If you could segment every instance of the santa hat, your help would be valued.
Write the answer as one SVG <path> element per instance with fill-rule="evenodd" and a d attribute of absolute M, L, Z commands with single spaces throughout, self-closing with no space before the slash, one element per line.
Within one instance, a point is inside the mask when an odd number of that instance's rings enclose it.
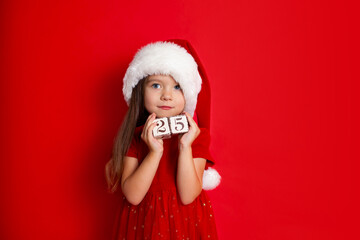
<path fill-rule="evenodd" d="M 151 43 L 143 47 L 136 53 L 125 74 L 123 90 L 125 101 L 129 103 L 133 89 L 138 83 L 142 79 L 150 75 L 154 75 L 158 74 L 165 75 L 171 75 L 175 81 L 179 83 L 183 92 L 185 100 L 185 111 L 196 118 L 199 126 L 210 130 L 210 87 L 208 79 L 199 58 L 194 49 L 188 41 L 179 39 L 173 39 L 163 42 L 159 42 Z M 219 185 L 221 178 L 217 171 L 211 167 L 205 170 L 203 177 L 203 190 L 209 190 L 214 189 Z"/>

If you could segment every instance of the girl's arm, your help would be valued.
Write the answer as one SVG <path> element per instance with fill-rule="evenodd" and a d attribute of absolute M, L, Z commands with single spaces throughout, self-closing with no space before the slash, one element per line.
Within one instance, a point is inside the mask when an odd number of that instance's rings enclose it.
<path fill-rule="evenodd" d="M 131 157 L 124 157 L 123 162 L 124 165 L 121 182 L 122 191 L 129 202 L 134 205 L 138 205 L 142 201 L 150 187 L 157 170 L 161 158 L 163 153 L 163 141 L 160 139 L 155 139 L 152 134 L 152 131 L 156 123 L 153 123 L 155 116 L 153 113 L 149 117 L 144 127 L 141 137 L 149 147 L 149 152 L 145 158 L 139 166 L 138 159 Z"/>
<path fill-rule="evenodd" d="M 158 167 L 161 158 L 161 154 L 149 153 L 139 166 L 138 163 L 138 159 L 131 157 L 124 157 L 124 168 L 121 183 L 122 191 L 129 202 L 134 205 L 138 205 L 142 201 L 146 194 L 149 189 Z"/>
<path fill-rule="evenodd" d="M 179 154 L 177 174 L 177 185 L 180 198 L 183 204 L 191 204 L 202 191 L 202 179 L 206 163 L 206 159 L 202 158 L 193 158 L 191 144 L 197 137 L 200 133 L 200 130 L 195 122 L 191 116 L 187 113 L 185 113 L 188 119 L 190 126 L 189 132 L 181 136 L 179 143 Z"/>

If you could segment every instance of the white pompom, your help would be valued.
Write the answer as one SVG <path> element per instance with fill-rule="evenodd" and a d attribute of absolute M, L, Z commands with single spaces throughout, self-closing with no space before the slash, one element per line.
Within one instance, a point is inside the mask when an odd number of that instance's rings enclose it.
<path fill-rule="evenodd" d="M 203 187 L 201 187 L 205 190 L 211 190 L 217 187 L 220 183 L 221 177 L 219 173 L 214 169 L 209 167 L 208 169 L 204 171 L 203 178 Z"/>

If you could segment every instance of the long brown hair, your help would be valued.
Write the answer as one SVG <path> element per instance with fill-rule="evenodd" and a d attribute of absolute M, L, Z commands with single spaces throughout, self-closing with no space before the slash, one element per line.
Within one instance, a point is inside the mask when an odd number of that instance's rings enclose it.
<path fill-rule="evenodd" d="M 133 136 L 136 127 L 144 124 L 149 114 L 144 106 L 144 88 L 145 82 L 147 78 L 143 78 L 145 79 L 140 80 L 137 85 L 133 89 L 131 98 L 129 104 L 129 108 L 125 116 L 121 126 L 118 132 L 114 142 L 113 148 L 112 157 L 105 167 L 105 175 L 108 186 L 109 192 L 114 193 L 117 189 L 121 180 L 121 176 L 123 169 L 123 159 L 127 152 L 130 146 Z"/>

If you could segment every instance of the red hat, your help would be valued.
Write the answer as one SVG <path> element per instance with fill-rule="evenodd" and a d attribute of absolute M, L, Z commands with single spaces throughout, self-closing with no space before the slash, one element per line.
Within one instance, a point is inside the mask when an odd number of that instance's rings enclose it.
<path fill-rule="evenodd" d="M 198 66 L 198 71 L 201 77 L 202 81 L 201 91 L 198 96 L 196 108 L 195 113 L 199 127 L 208 128 L 206 129 L 210 130 L 210 118 L 211 94 L 209 81 L 204 68 L 195 50 L 192 46 L 187 40 L 179 39 L 172 39 L 167 41 L 177 44 L 186 49 L 192 56 L 196 62 Z M 203 178 L 203 190 L 211 190 L 215 188 L 220 184 L 221 178 L 218 172 L 210 167 L 204 171 Z"/>
<path fill-rule="evenodd" d="M 206 128 L 210 130 L 210 116 L 211 94 L 209 81 L 204 68 L 195 50 L 192 46 L 187 40 L 177 39 L 172 39 L 167 41 L 175 43 L 186 49 L 192 56 L 196 62 L 198 66 L 198 71 L 200 75 L 202 80 L 202 84 L 200 94 L 199 92 L 197 103 L 196 110 L 195 110 L 198 123 L 199 126 L 202 127 Z"/>

